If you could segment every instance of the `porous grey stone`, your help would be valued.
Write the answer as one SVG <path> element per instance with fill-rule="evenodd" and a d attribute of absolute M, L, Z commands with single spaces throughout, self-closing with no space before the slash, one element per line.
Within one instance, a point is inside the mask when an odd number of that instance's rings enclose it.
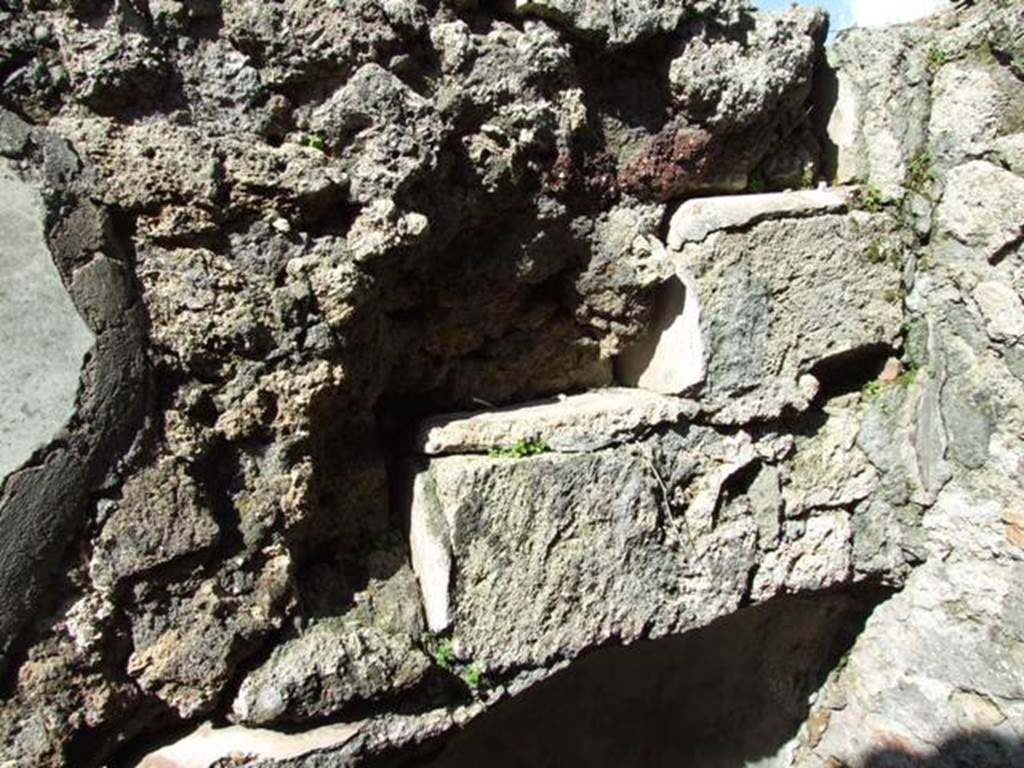
<path fill-rule="evenodd" d="M 104 523 L 93 557 L 92 572 L 95 579 L 113 585 L 120 581 L 212 547 L 218 540 L 220 529 L 201 497 L 195 482 L 176 461 L 165 460 L 136 475 L 125 484 L 120 498 Z"/>
<path fill-rule="evenodd" d="M 257 725 L 285 721 L 296 722 L 333 715 L 350 703 L 369 701 L 397 694 L 419 681 L 432 665 L 423 652 L 414 646 L 410 638 L 389 635 L 373 627 L 361 627 L 357 621 L 346 619 L 326 619 L 316 623 L 297 638 L 278 646 L 271 657 L 258 669 L 246 677 L 233 704 L 233 715 L 241 722 Z"/>
<path fill-rule="evenodd" d="M 946 190 L 936 211 L 936 227 L 939 235 L 953 239 L 988 259 L 997 258 L 1005 249 L 1019 245 L 1024 236 L 1024 179 L 986 161 L 972 161 L 951 169 L 946 177 Z"/>
<path fill-rule="evenodd" d="M 1013 100 L 1013 94 L 1005 91 L 1015 88 L 1024 88 L 1016 79 L 1008 76 L 997 66 L 981 67 L 953 61 L 942 67 L 936 75 L 932 87 L 932 107 L 929 125 L 929 143 L 932 161 L 951 165 L 981 157 L 991 150 L 995 140 L 1001 133 Z"/>
<path fill-rule="evenodd" d="M 816 57 L 826 23 L 826 17 L 822 9 L 793 6 L 777 12 L 762 11 L 751 14 L 749 24 L 741 38 L 722 34 L 713 26 L 702 26 L 680 49 L 669 65 L 668 78 L 671 96 L 683 115 L 693 122 L 728 129 L 734 129 L 798 107 L 808 96 Z"/>
<path fill-rule="evenodd" d="M 629 45 L 654 34 L 672 32 L 686 17 L 704 15 L 726 24 L 735 22 L 748 7 L 740 0 L 689 0 L 675 3 L 662 0 L 618 0 L 611 12 L 605 3 L 594 0 L 515 0 L 514 7 L 517 13 L 541 16 L 565 25 L 580 34 L 598 37 L 611 46 Z"/>
<path fill-rule="evenodd" d="M 392 197 L 421 174 L 429 171 L 436 162 L 437 147 L 444 138 L 443 127 L 430 102 L 411 89 L 393 74 L 376 63 L 360 67 L 344 86 L 314 112 L 309 127 L 321 137 L 328 150 L 342 150 L 353 159 L 346 165 L 351 177 L 352 196 L 364 204 L 378 197 Z M 415 133 L 408 132 L 408 126 L 415 126 Z"/>
<path fill-rule="evenodd" d="M 267 548 L 259 562 L 198 581 L 190 593 L 158 596 L 147 606 L 140 606 L 132 617 L 132 651 L 125 668 L 140 688 L 174 708 L 182 717 L 191 718 L 211 710 L 244 653 L 267 634 L 280 629 L 293 596 L 290 578 L 293 566 L 290 556 L 279 548 Z"/>

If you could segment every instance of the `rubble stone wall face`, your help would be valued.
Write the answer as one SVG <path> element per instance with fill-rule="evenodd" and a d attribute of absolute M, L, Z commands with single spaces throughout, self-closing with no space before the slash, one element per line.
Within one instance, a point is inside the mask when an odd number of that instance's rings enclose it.
<path fill-rule="evenodd" d="M 1024 8 L 990 0 L 901 27 L 846 30 L 826 47 L 827 17 L 819 10 L 756 11 L 743 0 L 344 0 L 12 0 L 0 3 L 0 393 L 0 767 L 283 768 L 390 765 L 626 765 L 672 760 L 681 765 L 812 768 L 1024 764 L 1024 616 L 1018 598 L 1024 555 Z"/>

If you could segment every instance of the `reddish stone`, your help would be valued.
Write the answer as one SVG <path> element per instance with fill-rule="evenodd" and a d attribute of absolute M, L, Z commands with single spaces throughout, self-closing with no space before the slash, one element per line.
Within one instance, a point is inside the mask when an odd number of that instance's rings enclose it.
<path fill-rule="evenodd" d="M 721 154 L 721 141 L 708 131 L 698 128 L 681 128 L 670 125 L 653 137 L 644 148 L 619 171 L 618 180 L 623 188 L 643 197 L 652 197 L 658 200 L 666 200 L 706 186 L 712 167 Z"/>
<path fill-rule="evenodd" d="M 604 150 L 587 154 L 563 148 L 543 177 L 544 188 L 559 198 L 579 201 L 583 206 L 606 203 L 616 196 L 618 183 L 615 158 Z"/>
<path fill-rule="evenodd" d="M 683 127 L 671 123 L 649 140 L 645 146 L 619 170 L 618 179 L 620 188 L 643 198 L 665 201 L 693 192 L 725 191 L 734 190 L 737 179 L 741 181 L 763 155 L 770 144 L 773 133 L 762 126 L 752 126 L 742 132 L 727 134 L 713 134 L 703 128 Z"/>

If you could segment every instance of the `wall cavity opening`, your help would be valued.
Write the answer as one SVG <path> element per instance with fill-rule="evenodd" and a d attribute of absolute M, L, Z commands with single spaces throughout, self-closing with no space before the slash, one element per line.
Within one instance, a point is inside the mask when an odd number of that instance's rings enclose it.
<path fill-rule="evenodd" d="M 818 400 L 824 401 L 841 395 L 859 391 L 868 383 L 878 378 L 890 357 L 894 354 L 894 350 L 886 344 L 871 344 L 846 351 L 826 358 L 817 363 L 809 372 L 819 381 Z"/>

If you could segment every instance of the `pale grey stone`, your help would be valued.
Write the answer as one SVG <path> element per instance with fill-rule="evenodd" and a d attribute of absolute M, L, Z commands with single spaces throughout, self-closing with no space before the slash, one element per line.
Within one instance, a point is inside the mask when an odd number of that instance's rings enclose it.
<path fill-rule="evenodd" d="M 8 110 L 0 108 L 0 155 L 8 157 L 17 157 L 23 152 L 28 144 L 31 130 L 30 126 Z"/>
<path fill-rule="evenodd" d="M 1007 169 L 1019 175 L 1024 175 L 1024 133 L 1019 132 L 998 138 L 994 143 L 994 147 L 996 154 Z"/>
<path fill-rule="evenodd" d="M 1022 568 L 1024 539 L 1015 510 L 1021 497 L 1021 381 L 1012 371 L 1020 314 L 1019 278 L 1013 277 L 1022 235 L 1022 191 L 1014 122 L 1024 99 L 1019 83 L 998 63 L 978 53 L 990 45 L 993 26 L 1007 20 L 1019 26 L 1021 8 L 997 9 L 993 6 L 968 15 L 960 25 L 928 30 L 937 37 L 927 44 L 950 58 L 935 74 L 929 143 L 936 183 L 929 194 L 941 193 L 923 264 L 907 302 L 912 314 L 907 351 L 919 368 L 905 392 L 886 385 L 871 402 L 857 441 L 883 475 L 879 493 L 872 494 L 854 516 L 855 561 L 883 569 L 898 547 L 917 561 L 903 590 L 876 610 L 844 663 L 820 691 L 801 736 L 793 765 L 818 768 L 833 762 L 856 764 L 884 744 L 900 744 L 893 758 L 920 762 L 1013 765 L 1021 759 L 1017 747 L 1024 725 L 1024 678 L 1020 667 L 1024 620 L 1011 595 Z M 920 86 L 901 87 L 896 98 L 913 101 Z M 964 752 L 952 749 L 964 732 L 977 735 L 959 746 Z M 907 37 L 905 32 L 878 32 L 879 36 Z"/>
<path fill-rule="evenodd" d="M 932 85 L 932 109 L 929 127 L 929 145 L 932 159 L 936 162 L 954 165 L 965 160 L 979 158 L 991 149 L 1002 128 L 1003 121 L 1011 99 L 1000 87 L 999 67 L 984 68 L 960 62 L 952 62 L 941 68 Z"/>
<path fill-rule="evenodd" d="M 76 397 L 85 356 L 94 343 L 94 336 L 77 311 L 50 254 L 43 233 L 43 208 L 38 190 L 18 178 L 7 161 L 0 161 L 0 198 L 4 203 L 0 211 L 0 268 L 4 276 L 0 299 L 0 342 L 4 350 L 0 390 L 5 406 L 0 414 L 0 478 L 4 478 L 29 460 L 35 452 L 52 441 L 75 412 Z"/>
<path fill-rule="evenodd" d="M 979 283 L 973 290 L 972 295 L 985 319 L 987 329 L 991 338 L 1012 343 L 1024 336 L 1024 304 L 1015 290 L 1005 283 L 993 280 L 988 280 Z"/>
<path fill-rule="evenodd" d="M 706 371 L 700 402 L 721 423 L 737 423 L 754 418 L 774 418 L 786 407 L 805 410 L 817 393 L 816 366 L 832 357 L 873 345 L 894 345 L 901 329 L 903 314 L 900 300 L 901 274 L 883 254 L 902 253 L 903 246 L 894 234 L 893 222 L 883 216 L 867 216 L 857 213 L 847 216 L 827 215 L 806 219 L 766 221 L 742 233 L 717 232 L 699 244 L 686 244 L 675 258 L 694 277 Z"/>
<path fill-rule="evenodd" d="M 959 732 L 981 731 L 1015 740 L 1024 724 L 1024 686 L 1020 640 L 1024 635 L 1021 612 L 1007 610 L 1014 602 L 1012 585 L 1023 575 L 1021 561 L 959 561 L 953 563 L 931 562 L 915 571 L 901 593 L 875 611 L 837 678 L 838 689 L 818 699 L 816 719 L 827 724 L 812 754 L 796 761 L 796 766 L 821 766 L 819 754 L 850 762 L 873 751 L 880 742 L 899 743 L 919 757 L 936 756 L 935 747 Z"/>
<path fill-rule="evenodd" d="M 432 417 L 421 425 L 416 442 L 416 449 L 427 455 L 484 452 L 495 449 L 510 449 L 518 443 L 535 442 L 543 445 L 543 449 L 564 452 L 586 452 L 641 438 L 662 424 L 670 424 L 695 414 L 695 403 L 634 389 L 610 388 L 586 393 L 502 408 Z"/>
<path fill-rule="evenodd" d="M 933 500 L 936 494 L 950 477 L 950 471 L 945 462 L 948 440 L 942 415 L 940 401 L 943 380 L 939 371 L 931 371 L 923 385 L 917 409 L 914 439 L 918 471 L 922 487 L 928 500 Z"/>
<path fill-rule="evenodd" d="M 687 201 L 678 208 L 671 218 L 667 243 L 668 247 L 675 251 L 681 250 L 686 243 L 702 243 L 712 232 L 741 230 L 765 220 L 804 217 L 843 211 L 849 203 L 849 189 L 817 189 L 777 193 L 739 195 L 699 198 Z"/>
<path fill-rule="evenodd" d="M 785 491 L 787 516 L 801 516 L 816 508 L 850 508 L 877 490 L 879 482 L 879 473 L 856 443 L 864 416 L 862 406 L 853 399 L 847 398 L 848 402 L 836 401 L 826 404 L 824 411 L 828 418 L 812 436 L 796 436 L 796 454 L 788 466 L 789 476 Z"/>
<path fill-rule="evenodd" d="M 854 28 L 841 35 L 827 50 L 828 65 L 835 70 L 835 96 L 827 126 L 828 138 L 835 147 L 834 180 L 836 184 L 866 183 L 876 187 L 885 199 L 901 199 L 911 159 L 926 144 L 930 109 L 927 51 L 933 39 L 933 32 L 924 25 L 882 29 Z M 871 51 L 871 56 L 863 56 L 864 51 Z"/>
<path fill-rule="evenodd" d="M 988 457 L 990 442 L 995 425 L 995 415 L 989 407 L 991 403 L 985 382 L 976 378 L 970 368 L 977 359 L 961 344 L 951 345 L 947 349 L 948 374 L 941 393 L 941 410 L 949 442 L 947 450 L 950 458 L 968 468 L 977 469 L 983 467 Z"/>
<path fill-rule="evenodd" d="M 778 468 L 771 465 L 764 465 L 759 470 L 747 493 L 753 515 L 758 527 L 759 546 L 768 551 L 778 544 L 781 531 L 782 518 L 785 513 L 786 505 L 781 486 L 782 477 Z"/>
<path fill-rule="evenodd" d="M 951 238 L 971 249 L 983 258 L 991 259 L 1024 240 L 1024 178 L 984 161 L 972 161 L 956 167 L 949 171 L 946 177 L 946 190 L 936 212 L 936 227 L 940 236 Z"/>

